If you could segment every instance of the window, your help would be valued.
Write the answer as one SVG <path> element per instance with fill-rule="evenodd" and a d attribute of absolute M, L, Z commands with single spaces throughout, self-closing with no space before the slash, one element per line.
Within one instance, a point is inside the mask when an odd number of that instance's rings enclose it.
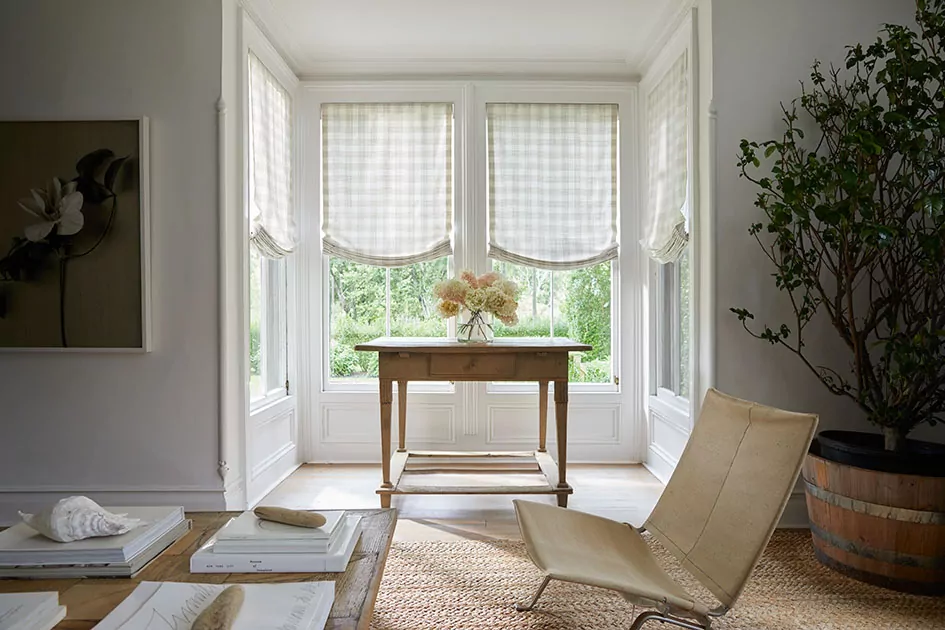
<path fill-rule="evenodd" d="M 372 266 L 334 257 L 329 259 L 328 269 L 329 313 L 329 379 L 337 381 L 358 382 L 377 377 L 377 353 L 363 353 L 352 350 L 355 345 L 382 336 L 441 337 L 447 335 L 447 323 L 437 315 L 431 288 L 436 282 L 446 279 L 449 267 L 449 257 L 397 268 Z"/>
<path fill-rule="evenodd" d="M 286 259 L 274 260 L 261 256 L 255 245 L 250 245 L 250 288 L 249 295 L 250 317 L 250 396 L 251 404 L 263 402 L 285 395 L 287 386 L 286 321 Z"/>
<path fill-rule="evenodd" d="M 495 261 L 492 268 L 518 283 L 522 290 L 519 309 L 519 323 L 512 328 L 496 322 L 496 335 L 500 337 L 566 337 L 591 345 L 593 350 L 582 353 L 571 353 L 569 365 L 570 381 L 578 383 L 610 383 L 613 378 L 612 359 L 612 266 L 609 262 L 574 270 L 552 271 Z"/>
<path fill-rule="evenodd" d="M 689 173 L 691 147 L 689 99 L 690 71 L 688 51 L 684 50 L 670 58 L 649 89 L 644 89 L 646 106 L 645 125 L 647 188 L 645 235 L 641 245 L 658 270 L 656 290 L 650 294 L 655 298 L 652 310 L 655 363 L 655 394 L 688 413 L 691 384 L 691 310 L 690 297 L 691 275 L 691 247 L 689 243 L 690 182 Z"/>
<path fill-rule="evenodd" d="M 565 336 L 592 346 L 592 351 L 571 354 L 569 368 L 571 382 L 610 383 L 612 379 L 612 260 L 617 258 L 618 152 L 618 107 L 613 104 L 493 103 L 487 104 L 488 130 L 489 218 L 489 254 L 495 268 L 523 286 L 518 325 L 510 328 L 497 324 L 497 336 Z"/>
<path fill-rule="evenodd" d="M 691 333 L 690 316 L 690 289 L 691 283 L 690 260 L 690 250 L 688 246 L 676 262 L 663 264 L 660 269 L 660 312 L 658 325 L 658 387 L 683 399 L 689 399 L 690 393 Z"/>
<path fill-rule="evenodd" d="M 296 245 L 296 236 L 292 187 L 292 100 L 290 94 L 260 58 L 250 51 L 247 62 L 249 94 L 248 138 L 247 146 L 250 229 L 249 238 L 249 386 L 251 407 L 258 407 L 288 395 L 287 307 L 288 285 L 288 260 Z"/>

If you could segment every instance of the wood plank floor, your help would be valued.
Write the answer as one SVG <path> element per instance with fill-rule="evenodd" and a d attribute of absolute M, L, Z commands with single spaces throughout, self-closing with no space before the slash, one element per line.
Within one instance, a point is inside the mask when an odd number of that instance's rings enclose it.
<path fill-rule="evenodd" d="M 494 495 L 394 495 L 391 505 L 399 510 L 399 520 L 394 540 L 475 540 L 520 538 L 511 501 L 516 496 Z M 646 519 L 662 492 L 663 485 L 640 465 L 569 465 L 568 481 L 575 488 L 568 507 L 639 526 Z M 299 509 L 362 509 L 379 507 L 379 498 L 375 493 L 380 477 L 380 467 L 376 465 L 303 465 L 259 503 Z M 485 470 L 462 474 L 464 485 L 483 485 L 494 482 L 495 474 Z M 430 475 L 425 481 L 436 484 L 454 483 L 456 474 Z M 554 504 L 556 499 L 550 495 L 533 495 L 522 498 Z M 516 483 L 528 484 L 528 474 L 524 472 Z"/>

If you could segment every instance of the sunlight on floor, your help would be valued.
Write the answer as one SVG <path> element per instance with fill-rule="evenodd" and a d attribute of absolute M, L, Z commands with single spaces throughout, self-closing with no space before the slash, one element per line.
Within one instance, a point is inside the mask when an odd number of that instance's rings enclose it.
<path fill-rule="evenodd" d="M 520 538 L 512 504 L 513 495 L 394 495 L 392 505 L 400 512 L 395 540 L 483 540 L 501 538 Z M 646 519 L 662 492 L 663 485 L 642 466 L 626 465 L 574 465 L 569 467 L 569 481 L 575 488 L 568 507 L 639 526 Z M 380 477 L 379 465 L 306 465 L 301 467 L 263 499 L 261 504 L 303 509 L 371 509 L 379 507 L 379 498 L 375 493 Z M 539 495 L 522 498 L 554 504 L 554 497 Z M 457 483 L 456 475 L 443 475 L 436 483 Z M 483 475 L 473 474 L 467 483 L 481 484 Z"/>

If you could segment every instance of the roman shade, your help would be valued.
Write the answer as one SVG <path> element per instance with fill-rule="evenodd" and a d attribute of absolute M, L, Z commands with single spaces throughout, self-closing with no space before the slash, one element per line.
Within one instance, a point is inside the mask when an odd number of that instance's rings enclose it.
<path fill-rule="evenodd" d="M 489 257 L 517 264 L 553 270 L 577 269 L 617 258 L 617 140 L 618 108 L 616 104 L 557 104 L 491 103 L 487 105 L 489 206 Z"/>
<path fill-rule="evenodd" d="M 452 254 L 452 105 L 448 103 L 332 103 L 321 105 L 322 141 L 323 249 L 328 255 L 376 266 L 397 267 L 435 259 Z"/>
<path fill-rule="evenodd" d="M 249 54 L 249 157 L 250 239 L 261 255 L 277 260 L 292 252 L 298 242 L 293 204 L 291 151 L 292 139 L 292 114 L 291 97 L 273 75 L 255 55 Z"/>
<path fill-rule="evenodd" d="M 646 225 L 642 244 L 648 256 L 660 263 L 674 262 L 681 256 L 688 242 L 688 221 L 689 217 L 688 198 L 688 105 L 689 97 L 688 58 L 685 52 L 671 67 L 646 97 L 646 162 L 648 189 L 646 208 Z"/>

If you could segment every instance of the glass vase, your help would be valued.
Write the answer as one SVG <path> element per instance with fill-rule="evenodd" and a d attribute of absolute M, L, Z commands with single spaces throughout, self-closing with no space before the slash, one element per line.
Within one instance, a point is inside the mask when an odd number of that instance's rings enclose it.
<path fill-rule="evenodd" d="M 457 322 L 456 340 L 461 342 L 476 343 L 488 343 L 494 340 L 494 331 L 491 321 L 491 316 L 483 311 L 463 311 Z"/>

